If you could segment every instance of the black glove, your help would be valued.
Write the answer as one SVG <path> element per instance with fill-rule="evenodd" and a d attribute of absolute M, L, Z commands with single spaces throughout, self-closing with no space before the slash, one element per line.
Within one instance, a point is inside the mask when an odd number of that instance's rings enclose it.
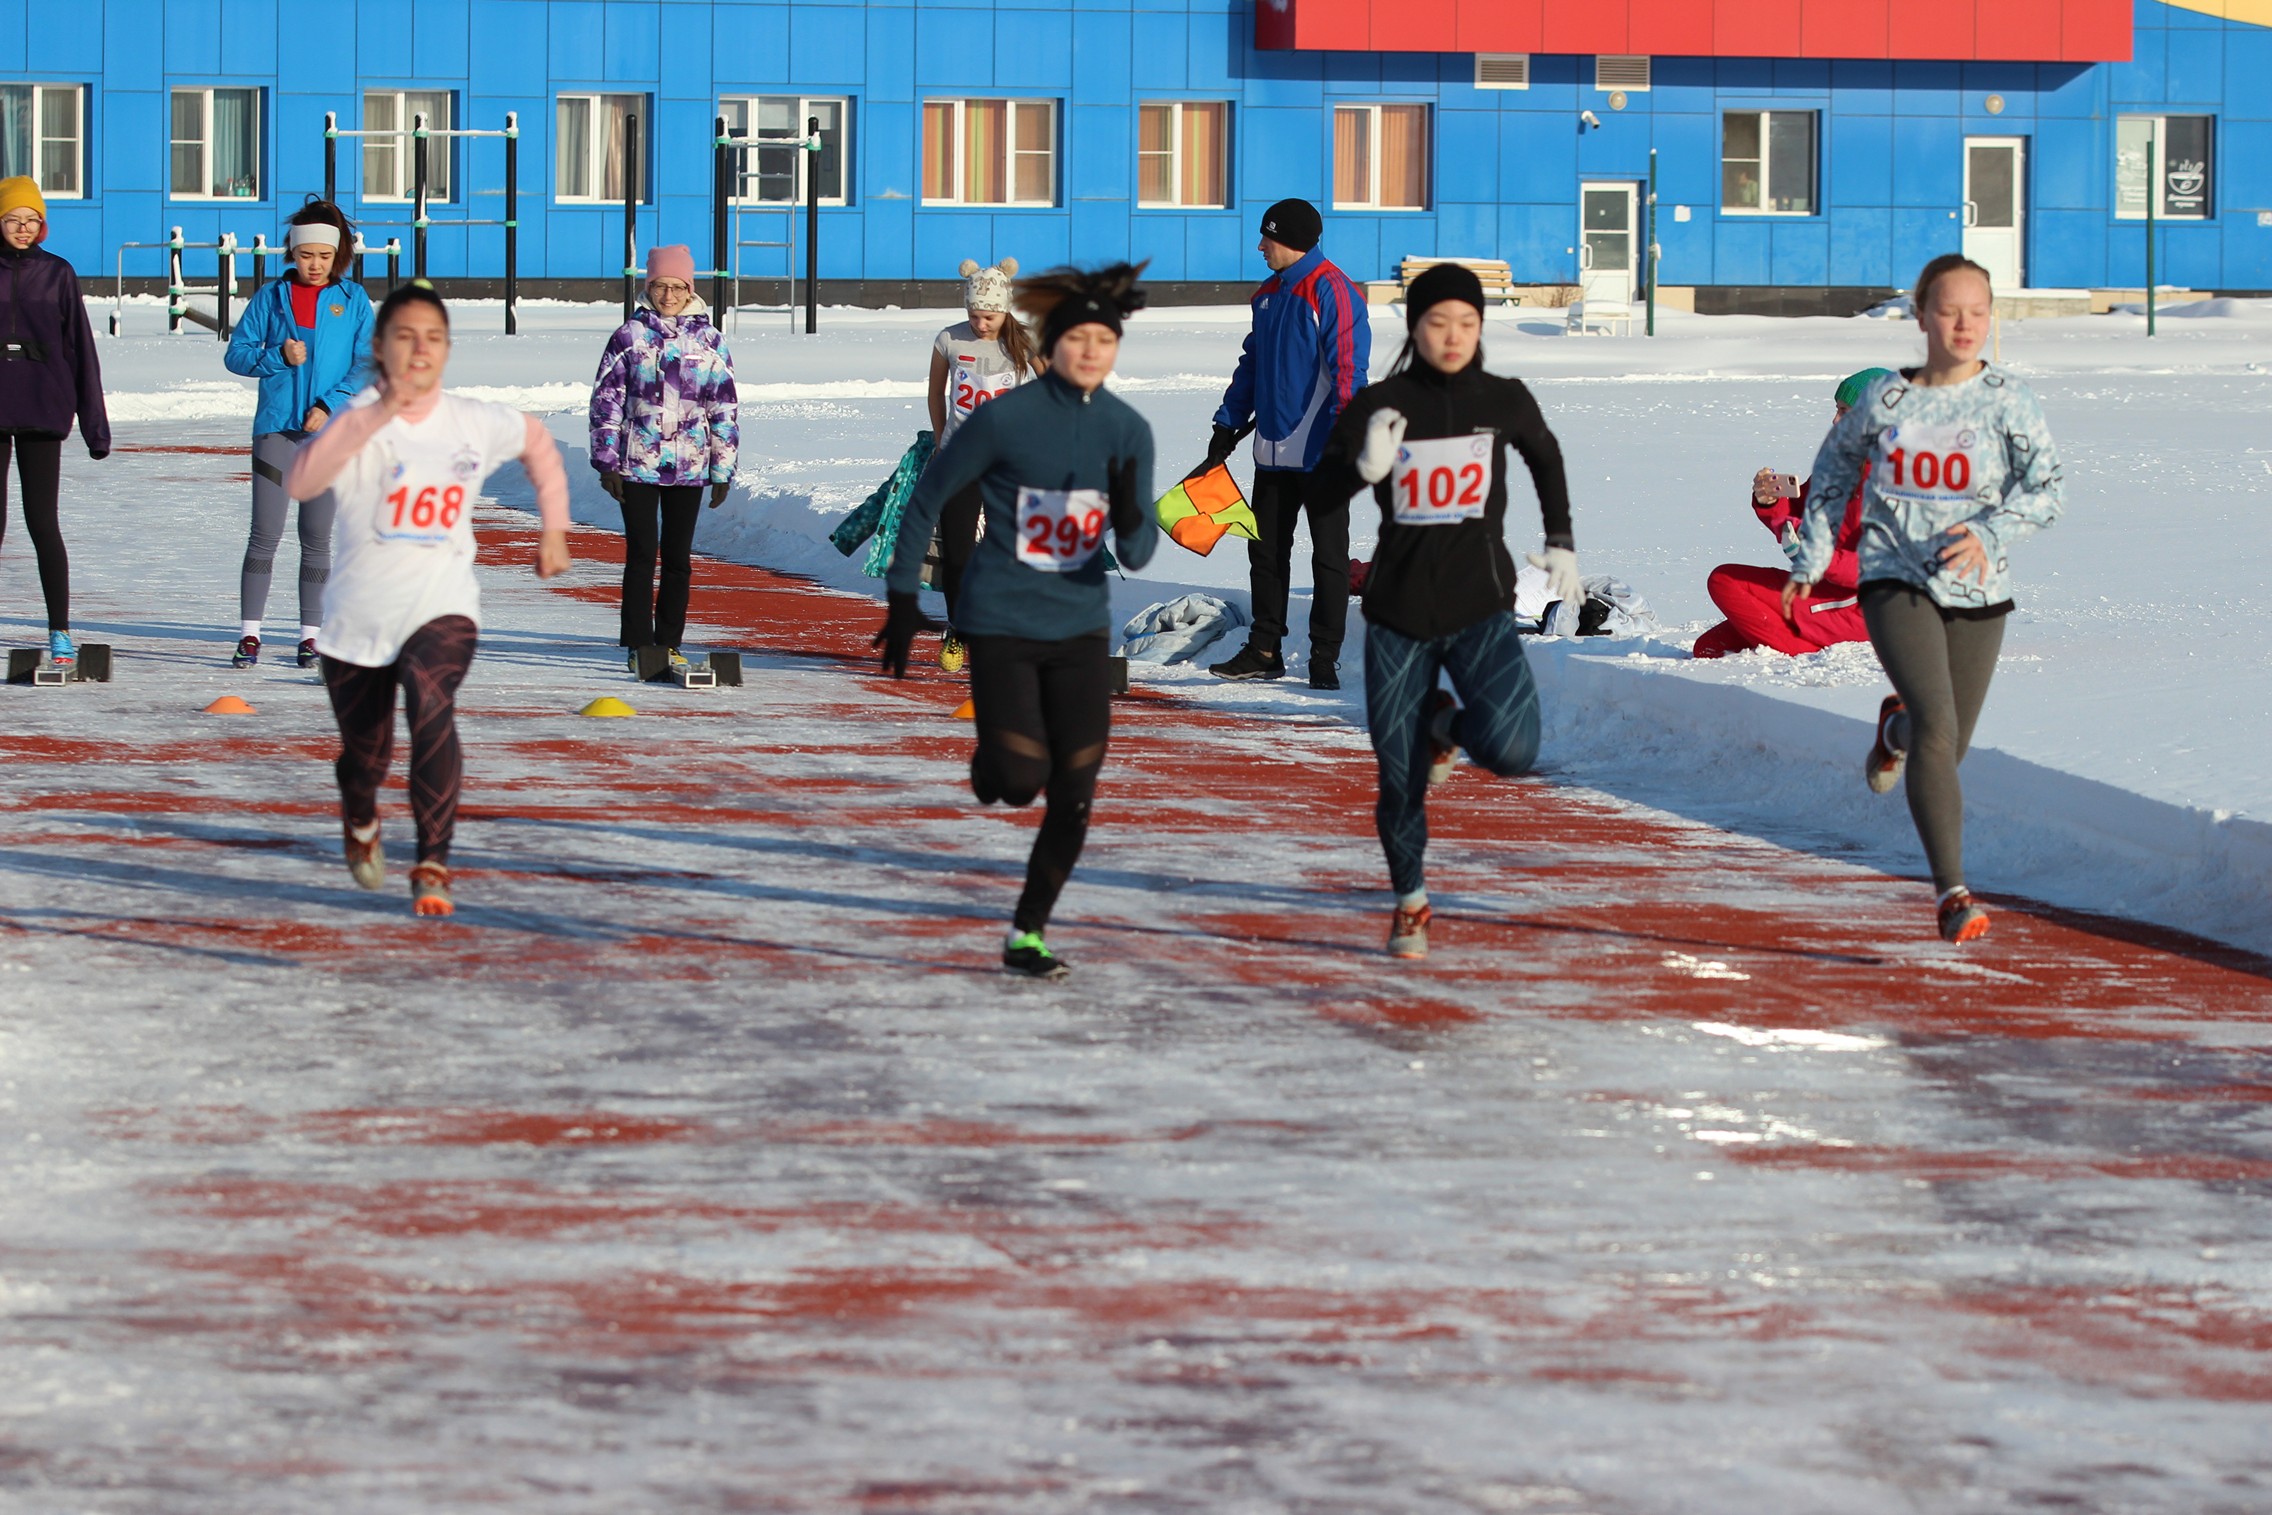
<path fill-rule="evenodd" d="M 940 629 L 940 625 L 921 613 L 917 594 L 890 590 L 887 595 L 887 616 L 884 626 L 871 638 L 871 646 L 882 649 L 882 670 L 898 678 L 906 678 L 910 652 L 915 636 L 920 632 Z"/>
<path fill-rule="evenodd" d="M 1138 463 L 1134 457 L 1111 460 L 1108 466 L 1109 491 L 1108 498 L 1110 521 L 1115 534 L 1124 538 L 1137 531 L 1147 515 L 1146 504 L 1140 497 L 1137 483 Z"/>
<path fill-rule="evenodd" d="M 1186 479 L 1196 478 L 1210 471 L 1226 462 L 1243 434 L 1242 430 L 1217 424 L 1213 428 L 1204 461 L 1186 475 Z"/>
<path fill-rule="evenodd" d="M 110 450 L 106 448 L 98 450 L 93 448 L 89 448 L 89 456 L 91 460 L 98 461 L 106 459 L 110 454 Z"/>

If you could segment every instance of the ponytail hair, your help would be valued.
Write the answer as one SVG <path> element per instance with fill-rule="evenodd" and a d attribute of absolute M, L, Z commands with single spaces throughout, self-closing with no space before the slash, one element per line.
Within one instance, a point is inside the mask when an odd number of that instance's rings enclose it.
<path fill-rule="evenodd" d="M 1041 355 L 1047 358 L 1061 334 L 1077 325 L 1097 322 L 1120 334 L 1125 317 L 1144 308 L 1148 295 L 1139 282 L 1147 263 L 1116 263 L 1090 272 L 1068 266 L 1019 280 L 1014 287 L 1014 309 L 1039 325 Z"/>
<path fill-rule="evenodd" d="M 1988 270 L 1977 262 L 1959 253 L 1949 253 L 1938 256 L 1927 263 L 1919 274 L 1912 297 L 1913 313 L 1922 316 L 1930 300 L 1934 287 L 1942 277 L 1960 270 L 1968 270 L 1978 274 L 1993 294 L 1993 282 Z"/>

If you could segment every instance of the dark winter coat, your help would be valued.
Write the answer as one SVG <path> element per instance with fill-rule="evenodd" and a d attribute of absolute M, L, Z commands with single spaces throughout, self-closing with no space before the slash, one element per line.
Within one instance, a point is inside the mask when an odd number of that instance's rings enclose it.
<path fill-rule="evenodd" d="M 0 244 L 0 431 L 41 433 L 67 437 L 75 420 L 92 457 L 105 457 L 112 444 L 94 338 L 75 273 L 66 261 L 36 246 L 20 251 Z"/>

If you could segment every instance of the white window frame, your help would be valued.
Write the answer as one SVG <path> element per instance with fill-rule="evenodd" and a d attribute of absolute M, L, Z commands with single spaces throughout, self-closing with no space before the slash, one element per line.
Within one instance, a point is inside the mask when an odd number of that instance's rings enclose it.
<path fill-rule="evenodd" d="M 168 146 L 167 163 L 167 200 L 182 202 L 259 202 L 265 198 L 263 139 L 265 120 L 265 91 L 258 86 L 175 86 L 169 89 L 167 99 Z M 253 100 L 252 132 L 253 192 L 250 196 L 217 195 L 207 191 L 183 193 L 173 183 L 172 149 L 188 140 L 172 137 L 172 112 L 174 99 L 185 94 L 201 96 L 200 174 L 198 182 L 210 186 L 212 179 L 213 123 L 213 96 L 226 90 L 249 94 Z"/>
<path fill-rule="evenodd" d="M 1749 109 L 1721 110 L 1722 142 L 1717 161 L 1722 165 L 1722 186 L 1719 192 L 1719 213 L 1724 216 L 1814 219 L 1822 214 L 1822 111 L 1814 109 Z M 1809 208 L 1804 210 L 1777 210 L 1772 207 L 1774 196 L 1770 173 L 1772 116 L 1797 115 L 1810 118 Z M 1759 120 L 1759 207 L 1734 207 L 1727 205 L 1724 178 L 1726 161 L 1725 136 L 1727 117 L 1749 115 Z"/>
<path fill-rule="evenodd" d="M 1595 60 L 1595 92 L 1647 93 L 1651 91 L 1652 59 L 1645 55 L 1596 55 Z"/>
<path fill-rule="evenodd" d="M 925 97 L 920 104 L 923 112 L 940 105 L 953 106 L 953 152 L 955 197 L 935 198 L 926 193 L 919 203 L 926 206 L 978 206 L 1012 208 L 1048 208 L 1058 205 L 1060 171 L 1058 138 L 1059 102 L 1050 98 L 1017 98 L 989 95 Z M 967 112 L 971 104 L 1002 103 L 1008 107 L 1004 137 L 1003 183 L 1009 198 L 999 201 L 973 201 L 961 199 L 961 187 L 968 182 Z M 1047 113 L 1049 124 L 1049 160 L 1050 182 L 1048 199 L 1016 199 L 1018 122 L 1021 113 L 1038 109 Z M 918 135 L 923 121 L 919 114 Z M 919 173 L 928 165 L 919 163 Z"/>
<path fill-rule="evenodd" d="M 794 100 L 800 142 L 804 122 L 812 118 L 816 106 L 834 106 L 839 114 L 839 193 L 821 196 L 818 203 L 825 207 L 841 207 L 850 204 L 853 117 L 851 98 L 840 95 L 819 96 L 753 93 L 733 93 L 719 96 L 719 114 L 726 114 L 727 105 L 742 105 L 745 119 L 755 119 L 759 103 Z M 736 206 L 781 208 L 803 204 L 814 155 L 798 150 L 794 200 L 766 199 L 755 193 L 736 193 L 731 200 Z M 759 178 L 754 167 L 742 177 L 744 188 Z M 756 150 L 757 142 L 751 142 L 751 151 Z"/>
<path fill-rule="evenodd" d="M 1331 117 L 1336 123 L 1342 111 L 1362 111 L 1367 117 L 1367 158 L 1369 177 L 1366 200 L 1359 201 L 1332 200 L 1332 209 L 1387 214 L 1424 212 L 1431 207 L 1434 184 L 1434 112 L 1425 102 L 1390 101 L 1382 102 L 1337 102 L 1332 106 Z M 1409 108 L 1417 106 L 1423 113 L 1424 162 L 1422 172 L 1426 183 L 1418 205 L 1384 205 L 1380 203 L 1383 164 L 1381 119 L 1384 107 Z M 1331 163 L 1332 184 L 1338 189 L 1339 163 Z M 1337 139 L 1328 152 L 1338 152 Z"/>
<path fill-rule="evenodd" d="M 2121 138 L 2124 125 L 2152 122 L 2152 162 L 2147 165 L 2147 186 L 2154 199 L 2155 220 L 2206 223 L 2216 217 L 2216 116 L 2198 112 L 2125 112 L 2117 114 L 2115 181 L 2113 196 L 2114 218 L 2120 221 L 2141 223 L 2147 218 L 2143 204 L 2134 210 L 2123 207 Z M 2168 124 L 2173 114 L 2181 118 L 2207 120 L 2212 158 L 2207 166 L 2204 193 L 2207 207 L 2204 213 L 2170 212 L 2167 203 L 2167 158 Z"/>
<path fill-rule="evenodd" d="M 1138 102 L 1139 119 L 1138 154 L 1138 208 L 1143 209 L 1187 210 L 1227 208 L 1230 201 L 1231 138 L 1233 106 L 1229 100 L 1206 99 L 1202 100 L 1145 100 Z M 1223 124 L 1219 146 L 1222 156 L 1217 176 L 1223 187 L 1223 198 L 1213 202 L 1185 202 L 1179 198 L 1163 201 L 1142 199 L 1142 160 L 1163 155 L 1142 150 L 1140 128 L 1142 110 L 1156 108 L 1171 108 L 1169 147 L 1165 155 L 1169 162 L 1169 180 L 1173 194 L 1180 196 L 1184 180 L 1183 113 L 1188 106 L 1213 106 L 1221 111 Z"/>
<path fill-rule="evenodd" d="M 554 92 L 553 131 L 559 132 L 559 113 L 562 103 L 572 100 L 586 102 L 597 115 L 610 97 L 638 100 L 637 113 L 641 121 L 639 161 L 626 167 L 636 175 L 639 190 L 638 205 L 653 204 L 655 191 L 648 165 L 656 161 L 654 96 L 648 92 L 632 90 L 561 90 Z M 585 165 L 596 192 L 588 194 L 566 194 L 558 181 L 558 144 L 554 145 L 553 202 L 568 205 L 621 205 L 623 196 L 604 194 L 606 141 L 597 130 L 590 134 L 590 154 Z"/>
<path fill-rule="evenodd" d="M 28 173 L 39 186 L 45 200 L 76 200 L 86 198 L 87 163 L 86 146 L 86 89 L 85 85 L 40 81 L 9 81 L 0 81 L 0 88 L 31 91 L 32 129 Z M 44 169 L 47 146 L 56 143 L 70 143 L 76 183 L 70 188 L 60 188 L 45 182 Z M 76 134 L 65 136 L 49 132 L 49 102 L 59 96 L 71 97 L 75 107 Z"/>
<path fill-rule="evenodd" d="M 453 89 L 364 88 L 361 95 L 364 126 L 369 127 L 371 99 L 380 96 L 392 96 L 398 124 L 395 151 L 396 193 L 375 192 L 370 185 L 368 153 L 362 157 L 361 201 L 372 203 L 408 203 L 413 199 L 414 173 L 412 162 L 412 112 L 407 103 L 409 96 L 441 95 L 449 117 L 438 123 L 429 120 L 429 130 L 454 131 L 457 96 Z M 429 140 L 429 168 L 441 163 L 446 193 L 435 193 L 429 185 L 428 205 L 453 204 L 456 186 L 454 138 L 443 137 Z M 374 138 L 356 139 L 367 147 Z"/>
<path fill-rule="evenodd" d="M 1494 54 L 1479 53 L 1474 56 L 1473 87 L 1479 90 L 1528 90 L 1531 86 L 1531 55 L 1526 53 Z"/>

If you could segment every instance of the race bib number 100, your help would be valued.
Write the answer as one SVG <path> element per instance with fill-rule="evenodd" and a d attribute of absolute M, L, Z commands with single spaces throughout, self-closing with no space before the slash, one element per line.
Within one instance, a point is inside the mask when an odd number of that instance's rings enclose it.
<path fill-rule="evenodd" d="M 1092 489 L 1051 491 L 1020 487 L 1017 501 L 1018 561 L 1047 573 L 1072 573 L 1088 563 L 1103 541 L 1107 518 L 1107 503 L 1103 492 Z"/>
<path fill-rule="evenodd" d="M 1981 436 L 1975 427 L 1960 425 L 1917 426 L 1904 424 L 1880 432 L 1878 440 L 1879 464 L 1872 474 L 1881 495 L 1920 502 L 1954 503 L 1973 499 L 1977 472 L 1974 459 Z"/>
<path fill-rule="evenodd" d="M 1488 497 L 1492 452 L 1495 440 L 1489 433 L 1468 436 L 1405 442 L 1393 472 L 1393 519 L 1397 524 L 1412 526 L 1447 524 L 1483 517 Z"/>
<path fill-rule="evenodd" d="M 461 485 L 419 485 L 407 480 L 398 480 L 395 488 L 383 497 L 377 532 L 382 539 L 425 545 L 440 545 L 447 542 L 465 507 L 466 491 Z"/>

